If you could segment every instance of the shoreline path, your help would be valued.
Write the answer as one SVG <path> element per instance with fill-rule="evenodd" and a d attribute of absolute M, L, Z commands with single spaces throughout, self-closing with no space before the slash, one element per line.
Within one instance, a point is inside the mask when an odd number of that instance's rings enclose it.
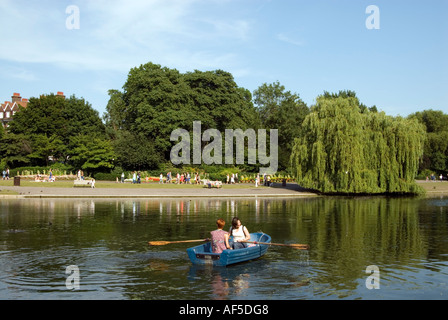
<path fill-rule="evenodd" d="M 174 198 L 185 197 L 189 198 L 196 197 L 292 197 L 315 197 L 319 195 L 301 189 L 297 185 L 289 184 L 285 187 L 281 187 L 281 183 L 273 187 L 260 187 L 256 188 L 249 185 L 245 188 L 228 188 L 224 187 L 219 189 L 213 188 L 172 188 L 102 188 L 98 182 L 97 187 L 93 188 L 86 187 L 66 188 L 50 187 L 2 186 L 1 189 L 8 190 L 18 193 L 17 195 L 0 195 L 0 198 L 6 199 L 35 198 Z"/>
<path fill-rule="evenodd" d="M 288 183 L 285 188 L 279 183 L 275 183 L 273 187 L 256 187 L 252 185 L 236 188 L 226 188 L 225 184 L 223 188 L 218 189 L 214 188 L 190 188 L 186 186 L 183 188 L 159 188 L 155 186 L 148 188 L 143 187 L 121 188 L 113 188 L 101 187 L 101 182 L 97 182 L 96 188 L 84 187 L 55 187 L 33 186 L 0 186 L 0 190 L 8 190 L 16 194 L 0 194 L 0 199 L 48 198 L 193 198 L 208 197 L 221 198 L 230 197 L 234 198 L 251 197 L 318 197 L 318 194 L 310 192 L 294 183 Z M 448 182 L 433 182 L 417 181 L 426 191 L 426 197 L 435 197 L 448 196 Z"/>

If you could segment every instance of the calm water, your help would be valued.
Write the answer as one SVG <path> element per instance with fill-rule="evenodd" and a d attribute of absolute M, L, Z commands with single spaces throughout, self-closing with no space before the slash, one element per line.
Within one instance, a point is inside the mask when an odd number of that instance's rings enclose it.
<path fill-rule="evenodd" d="M 65 200 L 41 199 L 13 200 L 0 200 L 0 299 L 191 299 L 195 300 L 224 299 L 234 300 L 245 299 L 448 299 L 448 198 L 419 199 L 411 198 L 365 198 L 253 199 L 182 199 L 160 200 L 153 199 Z M 308 243 L 312 249 L 308 251 L 272 246 L 264 257 L 255 261 L 225 268 L 193 267 L 184 251 L 190 244 L 177 244 L 155 247 L 147 246 L 148 240 L 182 240 L 206 238 L 215 227 L 214 221 L 221 216 L 229 222 L 236 214 L 252 232 L 261 231 L 271 234 L 274 243 Z M 72 265 L 79 267 L 79 289 L 70 289 L 66 284 L 67 278 L 74 275 L 65 269 Z M 366 267 L 376 265 L 379 271 L 379 289 L 367 289 L 377 283 L 370 279 L 372 273 L 366 273 Z"/>

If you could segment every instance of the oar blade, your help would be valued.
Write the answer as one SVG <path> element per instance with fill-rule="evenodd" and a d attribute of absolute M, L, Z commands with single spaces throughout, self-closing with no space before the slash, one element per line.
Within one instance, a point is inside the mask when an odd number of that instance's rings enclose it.
<path fill-rule="evenodd" d="M 307 250 L 309 249 L 309 245 L 307 244 L 289 244 L 273 243 L 269 243 L 253 241 L 242 241 L 248 243 L 252 243 L 264 245 L 278 246 L 291 247 L 296 249 Z"/>
<path fill-rule="evenodd" d="M 168 241 L 149 241 L 148 244 L 152 246 L 161 246 L 166 245 L 172 243 Z"/>
<path fill-rule="evenodd" d="M 199 239 L 197 240 L 190 240 L 172 241 L 149 241 L 148 244 L 152 246 L 160 246 L 169 244 L 182 243 L 202 242 L 210 241 L 208 240 L 210 239 Z"/>
<path fill-rule="evenodd" d="M 305 244 L 289 244 L 289 246 L 290 246 L 297 249 L 305 250 L 309 250 L 309 245 Z"/>

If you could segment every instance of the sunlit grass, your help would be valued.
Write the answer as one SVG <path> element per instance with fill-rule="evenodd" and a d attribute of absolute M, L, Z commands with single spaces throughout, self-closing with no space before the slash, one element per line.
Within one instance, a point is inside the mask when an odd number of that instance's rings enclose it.
<path fill-rule="evenodd" d="M 15 191 L 9 190 L 2 190 L 0 187 L 0 195 L 18 195 L 19 193 Z"/>
<path fill-rule="evenodd" d="M 121 189 L 119 188 L 134 189 L 146 188 L 151 189 L 189 189 L 204 188 L 203 184 L 198 185 L 196 184 L 174 184 L 176 183 L 168 184 L 160 184 L 156 182 L 142 182 L 141 184 L 123 183 L 119 183 L 108 181 L 96 181 L 95 188 L 114 188 Z M 73 188 L 74 184 L 73 180 L 69 180 L 50 182 L 37 182 L 29 180 L 20 180 L 20 186 L 25 187 L 36 187 L 59 188 Z M 224 184 L 223 187 L 225 189 L 242 189 L 255 188 L 254 184 Z M 13 186 L 14 184 L 13 178 L 9 180 L 0 180 L 0 186 Z"/>
<path fill-rule="evenodd" d="M 440 182 L 442 181 L 417 181 L 417 185 L 418 184 L 425 189 L 426 192 L 448 193 L 448 182 L 446 181 Z"/>

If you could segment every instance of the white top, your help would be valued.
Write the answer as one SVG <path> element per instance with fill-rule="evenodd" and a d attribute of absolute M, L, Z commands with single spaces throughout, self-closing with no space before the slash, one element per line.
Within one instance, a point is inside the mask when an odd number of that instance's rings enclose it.
<path fill-rule="evenodd" d="M 231 229 L 231 230 L 233 237 L 234 242 L 238 242 L 245 239 L 246 237 L 244 233 L 243 228 L 245 229 L 246 228 L 242 225 L 237 229 Z"/>

